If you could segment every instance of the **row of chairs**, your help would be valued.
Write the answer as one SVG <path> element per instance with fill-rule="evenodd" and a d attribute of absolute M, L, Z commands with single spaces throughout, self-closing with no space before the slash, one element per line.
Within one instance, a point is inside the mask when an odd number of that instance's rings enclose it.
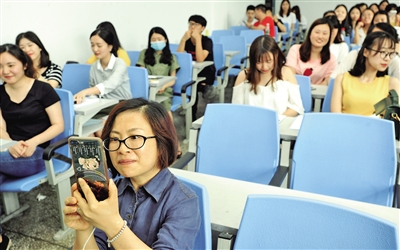
<path fill-rule="evenodd" d="M 395 200 L 397 163 L 393 122 L 361 116 L 330 113 L 306 113 L 304 118 L 295 143 L 289 177 L 290 188 L 298 190 L 367 202 L 387 206 L 392 206 L 396 204 Z M 196 153 L 189 152 L 174 164 L 174 168 L 182 168 L 195 157 L 197 172 L 265 184 L 280 186 L 288 169 L 279 166 L 279 155 L 280 139 L 277 115 L 275 111 L 246 105 L 224 104 L 208 104 L 206 109 L 199 135 Z"/>

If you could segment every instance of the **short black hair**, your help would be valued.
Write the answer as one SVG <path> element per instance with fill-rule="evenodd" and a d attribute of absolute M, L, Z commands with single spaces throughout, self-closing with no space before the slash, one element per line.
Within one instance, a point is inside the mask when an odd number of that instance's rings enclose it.
<path fill-rule="evenodd" d="M 254 10 L 253 11 L 255 10 L 255 6 L 253 5 L 248 5 L 246 11 L 246 12 L 250 10 Z"/>
<path fill-rule="evenodd" d="M 200 15 L 194 15 L 190 16 L 188 21 L 191 22 L 189 21 L 193 21 L 193 22 L 201 24 L 204 27 L 206 27 L 207 23 L 206 19 L 202 16 Z"/>
<path fill-rule="evenodd" d="M 385 15 L 387 19 L 387 23 L 389 23 L 389 16 L 387 11 L 379 10 L 374 14 L 373 20 L 372 18 L 373 22 L 374 22 L 376 16 L 381 15 Z"/>
<path fill-rule="evenodd" d="M 260 4 L 256 6 L 255 9 L 259 9 L 260 10 L 264 13 L 266 13 L 267 9 L 266 5 L 264 4 Z"/>

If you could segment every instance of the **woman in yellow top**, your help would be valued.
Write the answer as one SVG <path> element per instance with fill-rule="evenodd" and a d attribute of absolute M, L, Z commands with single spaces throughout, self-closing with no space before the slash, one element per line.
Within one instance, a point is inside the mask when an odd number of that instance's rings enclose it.
<path fill-rule="evenodd" d="M 391 77 L 387 75 L 387 69 L 390 62 L 396 55 L 395 46 L 397 40 L 391 34 L 384 32 L 372 32 L 366 38 L 358 54 L 354 67 L 348 72 L 337 76 L 335 80 L 331 103 L 331 112 L 355 114 L 370 116 L 374 114 L 374 104 L 388 96 L 389 90 L 393 89 L 400 94 L 400 83 L 398 79 Z"/>
<path fill-rule="evenodd" d="M 122 47 L 118 37 L 115 29 L 111 22 L 106 21 L 101 23 L 95 28 L 97 29 L 101 29 L 99 28 L 106 29 L 112 32 L 114 36 L 114 42 L 113 47 L 118 48 L 117 51 L 117 57 L 123 59 L 127 66 L 129 66 L 131 65 L 131 61 L 128 54 L 127 53 Z M 88 59 L 87 64 L 92 64 L 96 61 L 98 60 L 94 54 Z"/>

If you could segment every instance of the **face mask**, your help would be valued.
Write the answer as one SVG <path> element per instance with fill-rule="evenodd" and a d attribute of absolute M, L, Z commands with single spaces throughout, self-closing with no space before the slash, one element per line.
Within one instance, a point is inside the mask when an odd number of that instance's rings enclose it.
<path fill-rule="evenodd" d="M 163 50 L 166 45 L 166 42 L 164 41 L 160 41 L 156 42 L 151 42 L 151 48 L 152 48 L 157 51 L 159 51 Z"/>

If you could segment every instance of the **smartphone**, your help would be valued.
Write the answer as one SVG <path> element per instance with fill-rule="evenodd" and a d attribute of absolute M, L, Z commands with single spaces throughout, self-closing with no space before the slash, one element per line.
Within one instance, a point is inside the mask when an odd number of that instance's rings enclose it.
<path fill-rule="evenodd" d="M 108 179 L 109 181 L 106 159 L 101 139 L 96 137 L 69 137 L 68 142 L 72 158 L 72 162 L 75 173 L 76 181 L 80 178 L 83 178 L 88 184 L 98 201 L 104 200 L 108 198 Z M 78 189 L 84 199 L 85 197 L 81 189 L 78 183 Z"/>

